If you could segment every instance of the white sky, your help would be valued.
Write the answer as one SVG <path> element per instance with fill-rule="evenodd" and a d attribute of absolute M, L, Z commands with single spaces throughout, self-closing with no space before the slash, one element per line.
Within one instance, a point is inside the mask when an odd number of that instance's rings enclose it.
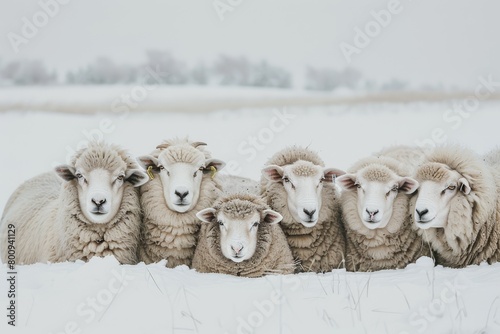
<path fill-rule="evenodd" d="M 209 62 L 220 53 L 243 55 L 255 60 L 263 58 L 292 70 L 297 75 L 302 75 L 307 64 L 341 69 L 348 65 L 338 46 L 344 41 L 352 44 L 356 25 L 363 30 L 366 23 L 373 19 L 369 11 L 387 8 L 389 1 L 372 0 L 360 1 L 294 0 L 244 0 L 231 12 L 226 13 L 224 22 L 220 20 L 210 0 L 199 1 L 189 0 L 107 0 L 71 0 L 25 45 L 21 45 L 19 54 L 14 53 L 7 36 L 10 31 L 21 35 L 22 18 L 26 17 L 31 21 L 34 14 L 41 10 L 38 0 L 2 1 L 0 5 L 0 60 L 4 62 L 18 58 L 43 59 L 47 65 L 61 72 L 82 66 L 99 56 L 106 56 L 121 63 L 139 63 L 145 61 L 145 49 L 163 49 L 172 51 L 174 55 L 190 63 L 205 59 Z M 359 55 L 354 55 L 350 65 L 360 70 L 365 77 L 379 82 L 399 78 L 419 85 L 425 83 L 475 87 L 478 76 L 491 74 L 500 78 L 500 46 L 498 34 L 500 30 L 500 2 L 484 0 L 469 1 L 463 0 L 401 0 L 402 9 Z"/>

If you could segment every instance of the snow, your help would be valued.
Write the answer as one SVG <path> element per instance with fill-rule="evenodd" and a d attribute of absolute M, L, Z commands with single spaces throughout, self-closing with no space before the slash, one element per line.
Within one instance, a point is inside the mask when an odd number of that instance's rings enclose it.
<path fill-rule="evenodd" d="M 161 264 L 150 265 L 120 266 L 113 257 L 84 262 L 18 266 L 17 331 L 6 325 L 6 317 L 2 314 L 1 333 L 26 333 L 129 333 L 136 332 L 159 333 L 301 333 L 305 332 L 324 333 L 495 333 L 500 332 L 500 264 L 475 266 L 457 270 L 433 266 L 430 259 L 424 258 L 402 270 L 389 270 L 370 273 L 349 273 L 341 269 L 325 274 L 306 274 L 249 279 L 212 274 L 200 274 L 186 268 L 167 269 Z M 290 144 L 306 145 L 319 152 L 328 166 L 347 169 L 358 159 L 389 145 L 448 142 L 461 143 L 483 154 L 498 144 L 497 125 L 500 120 L 499 101 L 482 100 L 475 104 L 464 104 L 464 100 L 447 100 L 432 102 L 381 102 L 367 101 L 354 104 L 308 105 L 285 99 L 293 93 L 258 90 L 227 90 L 227 95 L 243 106 L 283 97 L 287 103 L 270 107 L 226 107 L 216 111 L 166 112 L 147 110 L 148 103 L 173 108 L 170 97 L 185 111 L 201 100 L 224 99 L 223 91 L 196 89 L 182 93 L 180 88 L 173 88 L 171 95 L 155 99 L 153 92 L 128 111 L 111 111 L 109 105 L 122 94 L 130 94 L 132 87 L 114 87 L 89 87 L 85 89 L 54 88 L 51 93 L 37 88 L 9 88 L 0 98 L 0 124 L 1 179 L 0 206 L 2 210 L 11 193 L 25 180 L 66 161 L 73 151 L 94 136 L 120 144 L 136 156 L 149 153 L 162 139 L 188 135 L 194 140 L 206 141 L 214 156 L 228 162 L 225 172 L 258 179 L 263 164 L 274 152 Z M 7 266 L 3 265 L 0 276 L 0 304 L 6 315 L 7 295 Z M 77 110 L 81 104 L 105 106 L 94 114 L 69 113 L 72 102 Z M 22 101 L 23 93 L 31 103 L 28 108 L 7 108 L 14 101 Z M 51 102 L 63 102 L 67 104 L 58 109 Z"/>
<path fill-rule="evenodd" d="M 183 267 L 167 270 L 162 264 L 122 266 L 112 257 L 92 259 L 89 263 L 38 264 L 18 267 L 18 333 L 103 333 L 304 333 L 309 332 L 320 333 L 497 333 L 500 329 L 500 293 L 498 286 L 500 275 L 500 264 L 475 266 L 459 270 L 432 266 L 432 261 L 426 257 L 402 270 L 389 270 L 370 273 L 351 273 L 340 269 L 326 274 L 302 274 L 251 279 L 214 274 L 201 274 Z M 5 275 L 2 271 L 1 289 L 6 292 Z M 5 294 L 2 294 L 2 305 L 6 305 Z"/>

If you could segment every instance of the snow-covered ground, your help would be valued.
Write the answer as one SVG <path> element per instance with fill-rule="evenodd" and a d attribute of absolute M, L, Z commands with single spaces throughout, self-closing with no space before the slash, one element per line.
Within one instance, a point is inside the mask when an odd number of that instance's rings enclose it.
<path fill-rule="evenodd" d="M 47 265 L 40 264 L 18 267 L 18 327 L 22 333 L 210 333 L 218 334 L 253 333 L 498 333 L 500 329 L 500 292 L 498 288 L 500 277 L 500 264 L 476 266 L 458 270 L 433 267 L 430 258 L 424 258 L 402 270 L 392 270 L 369 273 L 350 273 L 340 269 L 327 274 L 302 274 L 251 279 L 214 274 L 200 274 L 186 268 L 166 269 L 160 264 L 152 265 L 120 266 L 113 257 L 102 259 L 94 259 L 86 264 L 82 262 Z M 2 292 L 5 284 L 2 277 Z"/>
<path fill-rule="evenodd" d="M 428 258 L 406 269 L 366 273 L 349 273 L 339 270 L 323 275 L 309 274 L 251 279 L 194 273 L 186 268 L 166 269 L 160 265 L 119 266 L 112 257 L 84 263 L 42 264 L 18 267 L 17 332 L 26 333 L 190 333 L 395 333 L 500 333 L 500 265 L 476 266 L 459 270 L 432 267 Z M 62 113 L 58 110 L 47 111 L 54 96 L 41 94 L 36 90 L 1 90 L 0 111 L 24 94 L 32 103 L 28 111 L 13 110 L 0 112 L 0 148 L 2 162 L 0 166 L 0 207 L 2 211 L 10 194 L 25 180 L 66 161 L 76 149 L 92 138 L 101 138 L 128 148 L 136 156 L 148 153 L 163 139 L 175 136 L 187 136 L 207 143 L 214 156 L 228 162 L 225 172 L 255 178 L 259 177 L 261 167 L 274 152 L 290 144 L 306 145 L 319 152 L 328 166 L 346 169 L 358 159 L 392 144 L 424 144 L 428 147 L 439 142 L 461 143 L 483 154 L 499 144 L 498 125 L 500 121 L 500 102 L 476 97 L 460 100 L 396 103 L 378 102 L 321 106 L 294 105 L 292 100 L 283 99 L 283 105 L 264 108 L 244 108 L 269 98 L 275 99 L 291 93 L 274 91 L 255 93 L 227 92 L 229 96 L 243 107 L 238 109 L 232 107 L 210 112 L 173 112 L 143 111 L 148 104 L 161 105 L 151 94 L 142 99 L 132 100 L 133 105 L 122 104 L 111 106 L 123 95 L 132 94 L 134 87 L 91 88 L 86 96 L 79 95 L 74 102 L 69 94 L 56 99 L 78 108 L 84 98 L 89 105 L 109 106 L 94 114 Z M 219 100 L 224 94 L 200 89 L 184 94 L 178 110 L 189 110 L 202 97 L 209 101 L 214 93 Z M 5 265 L 0 277 L 0 303 L 5 314 L 0 328 L 14 332 L 6 323 L 7 289 Z"/>

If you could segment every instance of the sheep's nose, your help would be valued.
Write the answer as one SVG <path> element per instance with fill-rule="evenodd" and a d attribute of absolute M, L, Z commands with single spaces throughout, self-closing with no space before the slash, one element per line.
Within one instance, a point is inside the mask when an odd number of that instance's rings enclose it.
<path fill-rule="evenodd" d="M 422 219 L 424 215 L 428 213 L 429 211 L 428 209 L 424 209 L 420 211 L 417 209 L 416 208 L 416 212 L 419 217 L 419 219 Z"/>
<path fill-rule="evenodd" d="M 93 199 L 92 197 L 92 202 L 98 207 L 102 206 L 105 202 L 106 204 L 106 199 L 101 197 L 94 197 Z"/>
<path fill-rule="evenodd" d="M 237 255 L 241 252 L 244 247 L 242 246 L 244 245 L 239 244 L 238 245 L 234 246 L 236 245 L 231 245 L 231 248 L 235 253 Z"/>
<path fill-rule="evenodd" d="M 310 211 L 306 209 L 303 209 L 303 211 L 307 216 L 308 214 L 309 218 L 313 218 L 313 216 L 316 211 L 316 209 Z"/>
<path fill-rule="evenodd" d="M 379 212 L 378 208 L 377 210 L 372 210 L 366 209 L 366 211 L 372 220 L 374 216 L 378 213 L 379 213 Z"/>
<path fill-rule="evenodd" d="M 189 191 L 185 190 L 175 190 L 175 195 L 176 195 L 181 199 L 179 200 L 183 200 L 189 193 Z"/>

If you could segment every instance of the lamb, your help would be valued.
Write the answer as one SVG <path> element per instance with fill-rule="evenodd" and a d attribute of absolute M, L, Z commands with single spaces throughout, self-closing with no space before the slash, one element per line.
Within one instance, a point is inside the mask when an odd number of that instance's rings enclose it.
<path fill-rule="evenodd" d="M 226 165 L 221 160 L 211 158 L 211 154 L 204 149 L 205 143 L 199 142 L 192 142 L 187 139 L 173 139 L 161 143 L 150 155 L 139 157 L 140 163 L 148 172 L 152 180 L 140 188 L 141 203 L 143 210 L 143 228 L 141 234 L 141 246 L 139 250 L 139 259 L 147 264 L 167 259 L 167 267 L 172 268 L 181 265 L 190 266 L 194 255 L 200 223 L 196 215 L 198 211 L 211 206 L 221 193 L 221 187 L 217 180 L 216 172 L 221 170 Z"/>
<path fill-rule="evenodd" d="M 424 240 L 430 244 L 435 252 L 437 263 L 449 267 L 459 268 L 485 261 L 489 263 L 497 262 L 500 258 L 500 201 L 499 197 L 500 183 L 498 168 L 495 161 L 500 155 L 494 152 L 485 158 L 481 158 L 472 151 L 459 146 L 450 145 L 436 148 L 427 156 L 425 163 L 420 166 L 416 173 L 416 177 L 420 184 L 419 193 L 412 198 L 411 207 L 414 214 L 415 223 Z"/>
<path fill-rule="evenodd" d="M 320 157 L 314 152 L 305 148 L 293 146 L 284 149 L 278 152 L 267 162 L 267 166 L 263 168 L 261 181 L 262 193 L 266 199 L 269 206 L 283 216 L 281 226 L 286 236 L 294 257 L 300 263 L 295 271 L 327 272 L 344 265 L 345 237 L 340 218 L 340 210 L 338 202 L 338 193 L 334 184 L 334 177 L 344 174 L 341 170 L 333 168 L 324 168 L 324 164 Z"/>
<path fill-rule="evenodd" d="M 421 256 L 430 255 L 430 250 L 423 243 L 411 221 L 409 211 L 409 194 L 413 193 L 418 187 L 418 182 L 409 177 L 411 171 L 398 161 L 392 158 L 379 155 L 362 159 L 351 168 L 348 173 L 337 178 L 337 182 L 343 189 L 341 201 L 343 220 L 346 229 L 347 249 L 346 268 L 350 271 L 370 271 L 403 268 L 408 264 L 414 262 Z M 399 148 L 397 154 L 402 153 Z"/>
<path fill-rule="evenodd" d="M 55 172 L 49 172 L 30 179 L 20 186 L 13 194 L 4 211 L 0 226 L 2 260 L 5 262 L 7 257 L 7 228 L 12 223 L 16 229 L 16 259 L 18 264 L 32 264 L 38 262 L 59 262 L 81 260 L 86 261 L 95 256 L 114 255 L 121 264 L 137 264 L 137 251 L 141 221 L 138 187 L 148 181 L 147 174 L 139 168 L 134 158 L 128 156 L 126 151 L 114 145 L 109 145 L 102 142 L 91 142 L 88 146 L 76 152 L 69 165 L 62 165 L 55 168 Z"/>
<path fill-rule="evenodd" d="M 269 209 L 263 199 L 255 195 L 243 193 L 224 196 L 218 199 L 211 208 L 204 209 L 197 213 L 197 217 L 204 223 L 201 228 L 199 242 L 196 249 L 192 265 L 197 271 L 207 273 L 220 273 L 248 277 L 258 277 L 269 274 L 290 274 L 294 272 L 295 266 L 292 254 L 282 230 L 277 224 L 282 218 L 281 214 Z"/>

